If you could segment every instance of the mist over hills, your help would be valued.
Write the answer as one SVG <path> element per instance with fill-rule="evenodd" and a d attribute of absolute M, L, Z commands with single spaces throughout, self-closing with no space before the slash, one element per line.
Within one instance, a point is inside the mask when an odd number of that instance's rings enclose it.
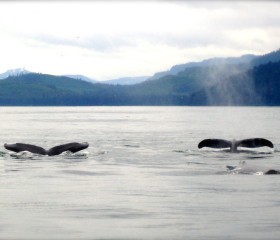
<path fill-rule="evenodd" d="M 157 106 L 173 105 L 180 106 L 225 106 L 242 106 L 246 105 L 253 106 L 280 106 L 280 93 L 278 90 L 280 86 L 280 50 L 262 56 L 246 55 L 239 58 L 216 59 L 206 60 L 199 63 L 191 63 L 187 64 L 183 67 L 178 65 L 170 69 L 176 70 L 176 74 L 168 74 L 156 79 L 151 79 L 132 85 L 116 85 L 82 80 L 82 77 L 77 77 L 56 76 L 44 74 L 30 73 L 10 75 L 6 78 L 0 81 L 0 105 L 5 106 L 99 106 L 107 105 L 114 106 L 148 105 Z"/>

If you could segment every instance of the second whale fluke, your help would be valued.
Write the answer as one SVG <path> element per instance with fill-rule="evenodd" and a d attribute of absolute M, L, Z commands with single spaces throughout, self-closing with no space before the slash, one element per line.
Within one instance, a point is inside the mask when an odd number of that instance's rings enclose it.
<path fill-rule="evenodd" d="M 199 150 L 200 149 L 204 147 L 214 148 L 221 149 L 226 148 L 230 148 L 230 151 L 233 152 L 237 152 L 237 148 L 239 147 L 252 148 L 265 147 L 274 148 L 274 146 L 272 142 L 266 139 L 262 138 L 250 138 L 248 139 L 238 140 L 228 141 L 230 140 L 220 139 L 205 139 L 201 141 L 198 145 Z"/>
<path fill-rule="evenodd" d="M 61 145 L 56 146 L 47 150 L 41 147 L 34 145 L 22 143 L 9 144 L 5 143 L 4 146 L 7 150 L 13 151 L 19 153 L 17 152 L 27 151 L 36 154 L 52 156 L 61 154 L 62 152 L 69 151 L 73 153 L 75 153 L 81 150 L 88 148 L 89 144 L 86 142 L 81 143 L 73 142 L 71 143 L 69 143 Z"/>

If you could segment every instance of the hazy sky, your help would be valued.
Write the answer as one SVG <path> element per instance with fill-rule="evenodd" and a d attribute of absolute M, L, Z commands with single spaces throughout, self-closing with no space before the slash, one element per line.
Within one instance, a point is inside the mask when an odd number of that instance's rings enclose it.
<path fill-rule="evenodd" d="M 234 56 L 250 53 L 259 55 L 278 49 L 280 45 L 280 2 L 276 1 L 167 1 L 107 1 L 10 1 L 0 1 L 0 73 L 13 68 L 24 67 L 30 71 L 60 75 L 65 74 L 82 74 L 98 80 L 105 80 L 121 77 L 151 75 L 159 71 L 167 70 L 174 65 L 213 57 Z"/>

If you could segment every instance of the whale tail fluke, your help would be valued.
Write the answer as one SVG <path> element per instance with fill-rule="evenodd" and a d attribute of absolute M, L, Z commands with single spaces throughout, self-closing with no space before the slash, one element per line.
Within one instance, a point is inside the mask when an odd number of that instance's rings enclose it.
<path fill-rule="evenodd" d="M 230 141 L 222 139 L 205 139 L 198 144 L 198 147 L 199 149 L 204 147 L 215 148 L 220 148 L 218 149 L 227 148 L 231 148 L 229 149 L 233 152 L 236 152 L 238 147 L 252 148 L 267 147 L 274 148 L 274 146 L 272 142 L 266 139 L 262 138 L 248 138 L 250 139 L 246 139 L 235 141 Z"/>
<path fill-rule="evenodd" d="M 5 143 L 4 146 L 6 149 L 12 151 L 17 152 L 28 151 L 35 154 L 46 155 L 52 156 L 61 154 L 62 152 L 69 151 L 73 153 L 75 153 L 81 150 L 85 149 L 90 145 L 86 142 L 82 143 L 72 142 L 73 143 L 69 143 L 61 145 L 56 146 L 48 150 L 48 151 L 41 147 L 34 145 L 22 143 L 9 144 Z"/>
<path fill-rule="evenodd" d="M 280 171 L 279 170 L 271 169 L 266 172 L 264 173 L 267 175 L 269 175 L 280 174 Z"/>
<path fill-rule="evenodd" d="M 272 142 L 266 139 L 262 138 L 249 138 L 251 139 L 247 139 L 241 140 L 236 142 L 237 147 L 255 148 L 262 147 L 267 147 L 274 148 L 274 146 Z"/>
<path fill-rule="evenodd" d="M 231 142 L 223 139 L 205 139 L 201 141 L 198 145 L 198 147 L 199 149 L 204 147 L 215 148 L 231 148 L 232 145 Z"/>
<path fill-rule="evenodd" d="M 69 151 L 73 153 L 77 152 L 81 150 L 85 149 L 90 145 L 86 142 L 82 143 L 72 142 L 73 143 L 69 143 L 61 145 L 56 146 L 48 150 L 48 155 L 51 156 L 58 155 L 62 153 L 62 152 Z"/>
<path fill-rule="evenodd" d="M 7 150 L 10 150 L 16 152 L 28 151 L 32 153 L 44 155 L 47 155 L 47 151 L 44 148 L 34 145 L 22 143 L 9 144 L 5 143 L 4 146 Z"/>

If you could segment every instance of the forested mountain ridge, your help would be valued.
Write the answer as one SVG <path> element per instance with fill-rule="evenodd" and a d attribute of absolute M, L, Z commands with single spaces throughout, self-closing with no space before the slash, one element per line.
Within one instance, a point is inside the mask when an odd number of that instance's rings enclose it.
<path fill-rule="evenodd" d="M 23 106 L 27 105 L 36 106 L 50 106 L 56 105 L 63 106 L 74 105 L 72 106 L 81 105 L 92 105 L 90 104 L 98 105 L 109 104 L 115 100 L 113 97 L 117 95 L 118 87 L 113 87 L 109 85 L 95 84 L 81 80 L 74 79 L 67 77 L 55 76 L 43 74 L 30 73 L 20 76 L 12 76 L 0 81 L 0 105 L 10 105 Z"/>
<path fill-rule="evenodd" d="M 162 106 L 169 105 L 184 106 L 241 105 L 245 105 L 280 106 L 280 61 L 276 61 L 278 58 L 279 50 L 270 54 L 264 55 L 255 66 L 248 67 L 248 65 L 242 64 L 227 64 L 189 67 L 175 75 L 168 75 L 156 80 L 150 80 L 134 85 L 114 85 L 88 82 L 83 80 L 66 77 L 43 74 L 29 73 L 21 75 L 11 76 L 0 81 L 0 106 L 7 106 L 100 106 L 104 105 L 115 106 L 146 105 L 157 105 Z"/>
<path fill-rule="evenodd" d="M 154 74 L 150 79 L 151 80 L 159 79 L 165 76 L 170 75 L 177 75 L 181 73 L 183 71 L 187 71 L 189 67 L 190 68 L 195 67 L 210 67 L 210 66 L 214 67 L 218 67 L 230 65 L 234 67 L 236 65 L 242 66 L 244 68 L 246 67 L 247 69 L 271 62 L 275 62 L 280 61 L 280 50 L 278 50 L 262 55 L 257 56 L 259 55 L 248 54 L 240 56 L 241 57 L 213 58 L 208 59 L 198 62 L 192 62 L 181 64 L 175 65 L 170 68 L 170 70 L 159 72 Z"/>

